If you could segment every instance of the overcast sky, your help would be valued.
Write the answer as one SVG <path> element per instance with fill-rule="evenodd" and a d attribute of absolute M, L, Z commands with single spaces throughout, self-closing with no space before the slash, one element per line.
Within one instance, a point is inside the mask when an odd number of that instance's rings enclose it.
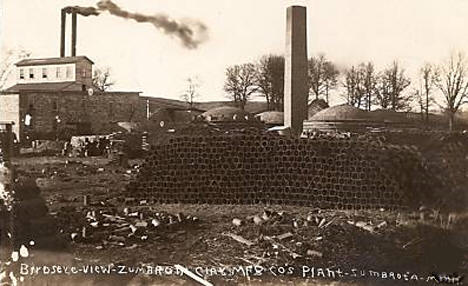
<path fill-rule="evenodd" d="M 129 11 L 147 14 L 165 13 L 175 19 L 189 18 L 201 21 L 208 26 L 209 39 L 197 49 L 192 50 L 184 48 L 179 41 L 157 30 L 153 25 L 115 17 L 106 12 L 99 16 L 79 17 L 77 55 L 87 55 L 98 66 L 111 68 L 116 84 L 114 90 L 142 91 L 144 95 L 173 98 L 179 98 L 185 87 L 185 78 L 197 75 L 202 83 L 200 90 L 203 100 L 225 100 L 223 88 L 224 73 L 227 66 L 255 60 L 265 53 L 283 54 L 285 42 L 285 12 L 287 6 L 294 4 L 308 6 L 308 45 L 309 55 L 322 53 L 342 67 L 371 59 L 380 68 L 398 59 L 411 75 L 425 62 L 438 62 L 449 55 L 451 51 L 468 49 L 468 0 L 315 0 L 305 1 L 277 0 L 114 0 L 116 4 Z M 40 0 L 1 0 L 0 29 L 0 48 L 5 49 L 23 48 L 32 52 L 32 57 L 55 57 L 59 55 L 60 9 L 68 5 L 93 6 L 96 1 Z"/>

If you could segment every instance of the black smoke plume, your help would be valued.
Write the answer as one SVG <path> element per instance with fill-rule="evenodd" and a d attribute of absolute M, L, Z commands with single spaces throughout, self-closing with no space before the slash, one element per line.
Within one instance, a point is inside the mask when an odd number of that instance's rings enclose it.
<path fill-rule="evenodd" d="M 168 35 L 178 38 L 186 48 L 195 49 L 208 38 L 207 33 L 208 30 L 205 24 L 201 22 L 192 20 L 175 20 L 164 14 L 148 15 L 126 11 L 110 0 L 101 0 L 95 5 L 98 7 L 88 7 L 70 6 L 64 8 L 67 13 L 76 13 L 84 16 L 99 15 L 102 11 L 106 11 L 115 16 L 133 20 L 142 23 L 150 23 Z"/>
<path fill-rule="evenodd" d="M 88 7 L 72 6 L 68 6 L 63 9 L 67 14 L 74 13 L 81 14 L 79 15 L 86 16 L 92 16 L 90 15 L 96 16 L 100 14 L 100 13 L 97 8 L 93 7 Z"/>

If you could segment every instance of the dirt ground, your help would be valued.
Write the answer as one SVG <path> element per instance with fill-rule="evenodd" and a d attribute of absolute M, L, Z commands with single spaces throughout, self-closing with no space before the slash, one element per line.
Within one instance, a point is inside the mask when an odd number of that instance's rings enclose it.
<path fill-rule="evenodd" d="M 401 213 L 390 212 L 385 210 L 352 211 L 321 210 L 308 207 L 265 205 L 242 206 L 232 205 L 162 205 L 144 201 L 134 202 L 124 186 L 136 175 L 141 160 L 131 160 L 129 169 L 124 169 L 103 158 L 32 157 L 15 159 L 18 177 L 35 179 L 48 206 L 50 214 L 56 219 L 58 232 L 68 246 L 64 249 L 40 250 L 31 249 L 32 256 L 25 263 L 37 265 L 114 266 L 112 274 L 48 275 L 23 275 L 31 285 L 203 285 L 177 271 L 175 265 L 180 265 L 215 285 L 433 285 L 442 283 L 455 284 L 462 280 L 468 269 L 468 213 L 443 213 L 430 209 Z"/>

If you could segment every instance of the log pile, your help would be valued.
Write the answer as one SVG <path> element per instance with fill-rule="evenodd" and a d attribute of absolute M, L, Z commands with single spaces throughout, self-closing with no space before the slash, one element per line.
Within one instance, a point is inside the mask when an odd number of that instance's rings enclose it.
<path fill-rule="evenodd" d="M 166 144 L 152 148 L 135 181 L 129 184 L 127 195 L 140 199 L 146 199 L 161 203 L 255 204 L 259 203 L 319 206 L 325 208 L 352 209 L 399 209 L 405 206 L 409 197 L 406 192 L 415 187 L 414 180 L 416 173 L 422 171 L 420 155 L 412 148 L 386 144 L 368 137 L 329 137 L 317 136 L 305 139 L 293 139 L 276 135 L 230 134 L 231 135 L 191 136 L 184 136 L 173 138 Z"/>

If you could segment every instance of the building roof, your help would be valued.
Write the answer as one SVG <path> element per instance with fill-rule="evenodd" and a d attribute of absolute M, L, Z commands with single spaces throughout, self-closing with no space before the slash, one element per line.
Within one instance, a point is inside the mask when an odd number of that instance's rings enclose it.
<path fill-rule="evenodd" d="M 315 99 L 310 102 L 309 107 L 309 108 L 318 107 L 322 109 L 328 108 L 329 106 L 329 105 L 325 100 L 320 98 L 321 99 Z"/>
<path fill-rule="evenodd" d="M 249 120 L 251 118 L 251 114 L 242 109 L 228 106 L 223 106 L 221 107 L 217 107 L 209 110 L 201 114 L 202 117 L 209 121 L 229 121 L 246 120 L 246 115 Z"/>
<path fill-rule="evenodd" d="M 53 58 L 31 59 L 24 59 L 16 63 L 15 65 L 19 67 L 20 66 L 28 66 L 41 65 L 62 64 L 75 63 L 79 61 L 85 60 L 91 63 L 91 65 L 95 63 L 88 58 L 89 57 L 83 56 L 76 56 L 74 57 L 57 57 Z"/>
<path fill-rule="evenodd" d="M 310 120 L 315 121 L 340 121 L 361 120 L 369 120 L 369 116 L 367 112 L 353 106 L 348 105 L 344 103 L 343 105 L 339 105 L 328 108 L 320 111 L 310 118 Z"/>
<path fill-rule="evenodd" d="M 2 93 L 17 93 L 21 91 L 81 91 L 82 87 L 81 83 L 73 82 L 57 82 L 55 83 L 28 83 L 16 84 L 2 91 Z"/>
<path fill-rule="evenodd" d="M 194 103 L 194 107 L 198 108 L 198 109 L 207 111 L 218 107 L 227 107 L 225 106 L 233 107 L 238 107 L 237 103 L 230 101 L 211 101 L 207 102 L 196 102 Z M 248 101 L 244 107 L 244 111 L 251 113 L 256 114 L 267 110 L 267 103 L 263 101 Z"/>
<path fill-rule="evenodd" d="M 0 94 L 7 94 L 23 92 L 73 92 L 82 91 L 82 83 L 73 81 L 74 82 L 61 82 L 39 83 L 26 83 L 16 84 L 4 90 L 0 90 Z M 95 86 L 93 88 L 96 94 L 139 94 L 139 91 L 134 92 L 130 91 L 109 91 L 103 92 L 99 91 Z M 85 88 L 89 89 L 90 85 Z"/>
<path fill-rule="evenodd" d="M 259 119 L 266 124 L 273 124 L 282 125 L 284 122 L 284 114 L 283 112 L 275 111 L 267 111 L 258 114 L 254 117 L 260 118 Z"/>
<path fill-rule="evenodd" d="M 308 106 L 308 119 L 312 118 L 315 114 L 329 107 L 328 103 L 323 99 L 314 99 Z"/>

